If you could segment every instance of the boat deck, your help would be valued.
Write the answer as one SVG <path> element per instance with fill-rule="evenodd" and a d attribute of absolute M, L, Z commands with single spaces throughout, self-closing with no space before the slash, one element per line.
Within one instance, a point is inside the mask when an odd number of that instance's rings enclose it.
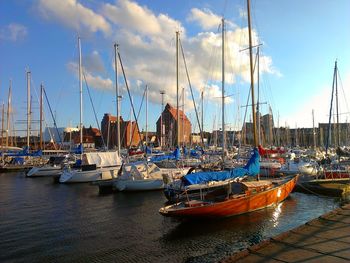
<path fill-rule="evenodd" d="M 301 226 L 272 238 L 261 243 L 253 246 L 221 261 L 222 263 L 241 262 L 350 262 L 350 204 L 348 204 L 309 222 Z"/>

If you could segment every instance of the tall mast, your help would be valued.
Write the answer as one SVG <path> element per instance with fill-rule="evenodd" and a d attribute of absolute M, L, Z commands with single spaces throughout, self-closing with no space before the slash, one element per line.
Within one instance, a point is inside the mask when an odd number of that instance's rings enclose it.
<path fill-rule="evenodd" d="M 146 84 L 146 95 L 145 93 L 146 97 L 146 128 L 145 126 L 146 132 L 146 138 L 145 143 L 146 141 L 146 147 L 148 144 L 148 87 Z"/>
<path fill-rule="evenodd" d="M 225 57 L 224 51 L 225 49 L 224 34 L 225 30 L 224 18 L 222 18 L 222 158 L 224 161 L 225 155 L 226 144 L 225 139 L 225 59 L 224 61 Z"/>
<path fill-rule="evenodd" d="M 79 59 L 79 79 L 80 97 L 80 122 L 79 126 L 80 130 L 80 142 L 82 148 L 83 140 L 83 103 L 82 84 L 82 66 L 81 49 L 81 42 L 80 37 L 78 37 L 78 41 Z"/>
<path fill-rule="evenodd" d="M 258 142 L 258 144 L 261 144 L 261 130 L 260 113 L 260 82 L 259 84 L 260 76 L 259 65 L 260 49 L 258 45 L 257 47 L 257 94 L 257 103 L 256 107 L 257 111 L 256 113 L 257 117 Z"/>
<path fill-rule="evenodd" d="M 26 72 L 27 86 L 27 146 L 29 149 L 30 143 L 30 131 L 31 113 L 31 96 L 30 92 L 31 76 L 31 72 L 29 71 Z"/>
<path fill-rule="evenodd" d="M 40 125 L 39 123 L 40 127 L 40 148 L 42 151 L 43 147 L 43 130 L 42 132 L 43 126 L 42 128 L 43 120 L 43 85 L 41 82 L 40 97 Z"/>
<path fill-rule="evenodd" d="M 326 149 L 326 156 L 328 153 L 328 149 L 331 139 L 331 125 L 332 109 L 333 103 L 334 89 L 336 85 L 337 66 L 337 62 L 336 60 L 335 64 L 333 76 L 332 90 L 331 99 L 329 115 L 328 130 L 327 134 Z M 337 116 L 338 114 L 338 107 L 337 109 Z M 336 145 L 336 142 L 335 143 Z"/>
<path fill-rule="evenodd" d="M 338 95 L 338 91 L 337 78 L 338 72 L 337 65 L 337 61 L 335 61 L 335 73 L 334 71 L 335 77 L 335 83 L 336 101 L 336 119 L 337 125 L 336 123 L 337 129 L 337 133 L 336 137 L 337 139 L 336 144 L 337 144 L 336 146 L 340 147 L 340 133 L 339 116 L 339 112 Z"/>
<path fill-rule="evenodd" d="M 252 44 L 251 25 L 250 4 L 250 0 L 247 0 L 247 5 L 248 21 L 249 41 L 249 50 L 250 64 L 250 68 L 251 88 L 252 105 L 253 125 L 253 130 L 254 142 L 254 146 L 256 147 L 258 146 L 258 142 L 256 126 L 256 119 L 255 106 L 254 89 L 254 85 L 253 66 L 252 48 Z"/>
<path fill-rule="evenodd" d="M 185 91 L 183 86 L 182 91 L 182 113 L 183 111 L 182 118 L 182 133 L 183 147 L 185 144 L 185 139 L 184 128 L 184 124 L 185 108 L 185 99 L 184 101 Z"/>
<path fill-rule="evenodd" d="M 203 127 L 204 123 L 204 106 L 203 108 L 204 104 L 203 106 L 204 102 L 203 104 L 204 96 L 204 92 L 202 89 L 201 96 L 201 123 L 202 131 L 204 131 L 204 125 Z"/>
<path fill-rule="evenodd" d="M 1 135 L 1 145 L 3 148 L 4 144 L 3 146 L 4 142 L 4 116 L 5 106 L 3 101 L 2 108 L 2 120 Z"/>
<path fill-rule="evenodd" d="M 8 95 L 8 99 L 7 112 L 7 120 L 6 137 L 6 148 L 8 148 L 9 144 L 9 140 L 10 124 L 10 117 L 11 105 L 12 89 L 12 81 L 10 78 L 10 83 Z"/>
<path fill-rule="evenodd" d="M 176 118 L 176 124 L 177 122 L 176 129 L 176 146 L 179 146 L 179 31 L 176 31 L 176 88 L 177 92 L 176 94 L 177 100 L 176 111 L 177 109 Z"/>
<path fill-rule="evenodd" d="M 132 145 L 132 141 L 133 133 L 132 135 L 133 131 L 133 118 L 132 120 L 133 110 L 132 106 L 133 100 L 133 96 L 131 99 L 132 104 L 131 102 L 130 115 L 130 143 L 129 147 L 133 146 Z"/>
<path fill-rule="evenodd" d="M 163 118 L 164 102 L 164 96 L 165 92 L 163 89 L 161 92 L 160 90 L 161 98 L 161 112 L 160 127 L 161 125 L 160 130 L 160 144 L 162 150 L 163 144 Z"/>
<path fill-rule="evenodd" d="M 312 111 L 312 115 L 313 129 L 313 147 L 315 151 L 316 145 L 316 134 L 315 130 L 314 115 L 314 108 Z"/>
<path fill-rule="evenodd" d="M 120 138 L 120 120 L 119 103 L 120 103 L 119 99 L 120 95 L 119 95 L 118 76 L 118 72 L 117 67 L 118 69 L 117 58 L 117 54 L 119 45 L 115 43 L 114 45 L 115 57 L 115 72 L 116 90 L 116 99 L 117 121 L 117 148 L 119 153 L 121 149 Z"/>

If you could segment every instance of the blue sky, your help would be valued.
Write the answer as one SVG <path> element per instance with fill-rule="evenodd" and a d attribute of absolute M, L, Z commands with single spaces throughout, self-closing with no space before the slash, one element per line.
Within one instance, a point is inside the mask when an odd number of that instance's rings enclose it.
<path fill-rule="evenodd" d="M 226 92 L 229 96 L 225 105 L 227 129 L 239 127 L 242 120 L 249 87 L 248 53 L 238 51 L 248 46 L 247 29 L 246 0 L 224 1 L 137 1 L 124 0 L 108 1 L 86 0 L 49 0 L 25 1 L 16 0 L 0 2 L 0 102 L 6 102 L 9 79 L 13 80 L 13 113 L 16 129 L 24 129 L 18 122 L 26 118 L 26 90 L 25 71 L 28 67 L 32 73 L 33 120 L 39 119 L 37 93 L 41 82 L 43 82 L 59 126 L 77 125 L 79 121 L 79 92 L 76 68 L 78 55 L 77 46 L 77 35 L 82 37 L 83 65 L 99 120 L 108 112 L 115 114 L 115 84 L 113 43 L 120 43 L 120 50 L 132 95 L 138 110 L 145 85 L 149 85 L 149 130 L 155 130 L 155 124 L 161 109 L 159 91 L 164 89 L 166 93 L 165 101 L 174 104 L 176 100 L 175 57 L 175 31 L 179 29 L 197 104 L 200 91 L 204 89 L 205 104 L 205 131 L 221 126 L 220 104 L 221 86 L 221 36 L 219 30 L 220 19 L 224 15 L 226 22 Z M 269 103 L 262 105 L 262 113 L 267 113 L 270 105 L 274 114 L 276 124 L 279 115 L 280 126 L 312 127 L 311 110 L 315 109 L 315 122 L 327 122 L 334 62 L 337 58 L 340 75 L 340 109 L 342 113 L 350 112 L 345 101 L 349 97 L 350 71 L 350 36 L 348 32 L 350 3 L 346 0 L 284 0 L 252 0 L 252 19 L 255 43 L 263 43 L 261 50 L 260 79 L 261 101 Z M 180 61 L 180 89 L 185 88 L 185 110 L 196 128 L 195 115 L 182 61 Z M 84 83 L 84 102 L 83 123 L 97 127 Z M 130 119 L 130 103 L 125 91 L 124 82 L 120 74 L 119 82 L 123 90 L 122 113 L 123 119 Z M 145 107 L 142 107 L 139 126 L 145 130 Z M 46 105 L 46 121 L 51 127 L 52 121 Z M 348 114 L 341 114 L 341 121 L 349 120 Z"/>

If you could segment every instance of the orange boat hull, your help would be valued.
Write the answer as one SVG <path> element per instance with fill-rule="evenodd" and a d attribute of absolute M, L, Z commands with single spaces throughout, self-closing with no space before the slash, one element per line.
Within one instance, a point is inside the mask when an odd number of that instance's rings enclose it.
<path fill-rule="evenodd" d="M 256 194 L 246 195 L 240 198 L 235 198 L 220 202 L 210 203 L 197 204 L 196 206 L 185 207 L 178 209 L 174 209 L 165 211 L 165 208 L 160 209 L 160 213 L 165 216 L 178 217 L 206 217 L 211 218 L 232 216 L 246 213 L 265 208 L 281 202 L 287 198 L 295 186 L 297 182 L 298 176 L 295 176 L 290 180 L 281 185 Z"/>

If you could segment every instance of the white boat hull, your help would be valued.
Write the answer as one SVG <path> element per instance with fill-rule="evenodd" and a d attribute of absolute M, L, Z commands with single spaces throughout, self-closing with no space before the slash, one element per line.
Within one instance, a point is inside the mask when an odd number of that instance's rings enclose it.
<path fill-rule="evenodd" d="M 44 166 L 42 167 L 34 167 L 30 170 L 28 172 L 26 175 L 28 177 L 32 177 L 55 176 L 59 175 L 62 171 L 61 166 Z"/>
<path fill-rule="evenodd" d="M 61 175 L 59 179 L 60 184 L 61 183 L 75 183 L 90 182 L 108 180 L 112 179 L 117 177 L 120 166 L 116 166 L 118 167 L 103 168 L 99 168 L 95 170 L 82 171 L 80 170 L 64 170 Z"/>
<path fill-rule="evenodd" d="M 164 188 L 164 183 L 163 179 L 151 179 L 133 180 L 129 180 L 117 179 L 113 184 L 114 189 L 118 191 L 143 191 L 156 190 L 160 190 Z"/>

